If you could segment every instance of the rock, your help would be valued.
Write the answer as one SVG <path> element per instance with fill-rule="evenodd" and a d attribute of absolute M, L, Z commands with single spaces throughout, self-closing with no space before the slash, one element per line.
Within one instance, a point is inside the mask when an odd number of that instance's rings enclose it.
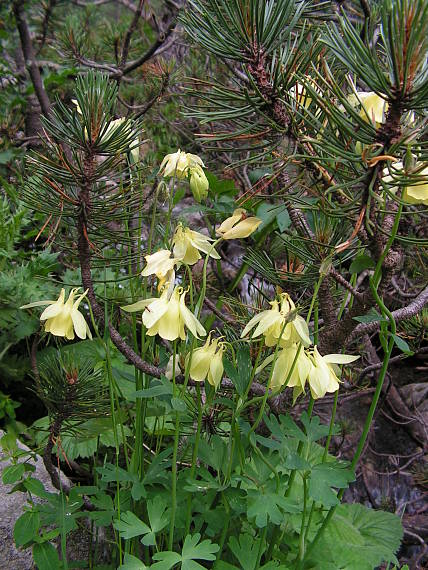
<path fill-rule="evenodd" d="M 34 570 L 31 548 L 23 549 L 17 549 L 14 544 L 13 531 L 15 522 L 21 515 L 27 502 L 27 494 L 19 491 L 10 494 L 13 485 L 5 485 L 0 478 L 0 569 L 27 570 Z M 82 530 L 71 532 L 67 537 L 67 561 L 87 560 L 92 546 L 89 533 Z M 18 462 L 24 461 L 35 466 L 35 469 L 31 476 L 41 481 L 48 492 L 57 493 L 58 491 L 54 488 L 40 456 L 36 456 L 35 460 L 25 454 Z M 11 462 L 7 453 L 5 453 L 0 445 L 0 466 L 1 473 Z M 17 440 L 17 445 L 20 450 L 30 452 L 29 448 Z M 102 539 L 98 538 L 101 543 L 97 548 L 100 553 L 105 550 Z M 61 472 L 61 480 L 70 486 L 70 482 Z M 0 429 L 0 440 L 4 434 Z M 104 552 L 104 562 L 106 557 Z"/>
<path fill-rule="evenodd" d="M 15 546 L 13 538 L 13 530 L 15 522 L 23 512 L 23 508 L 27 503 L 27 494 L 22 492 L 9 493 L 14 485 L 5 485 L 0 479 L 0 568 L 12 568 L 15 570 L 30 570 L 34 568 L 32 556 L 31 548 L 24 550 L 18 550 Z M 44 484 L 45 488 L 48 492 L 56 492 L 51 482 L 50 477 L 44 467 L 42 459 L 39 455 L 36 460 L 26 458 L 29 456 L 23 456 L 19 462 L 26 460 L 31 464 L 35 466 L 35 470 L 32 476 L 38 479 Z M 0 446 L 0 456 L 1 472 L 12 463 Z M 17 439 L 17 445 L 20 450 L 27 451 L 31 450 Z M 5 434 L 0 430 L 0 439 Z"/>

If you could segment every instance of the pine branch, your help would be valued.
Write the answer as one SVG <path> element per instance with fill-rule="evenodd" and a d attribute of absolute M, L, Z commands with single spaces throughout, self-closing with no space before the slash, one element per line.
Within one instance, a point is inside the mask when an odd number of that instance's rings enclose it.
<path fill-rule="evenodd" d="M 138 8 L 135 12 L 128 29 L 123 43 L 121 58 L 119 67 L 122 71 L 127 61 L 128 56 L 130 47 L 131 38 L 136 29 L 137 25 L 142 13 L 143 7 L 145 0 L 139 0 Z"/>
<path fill-rule="evenodd" d="M 428 304 L 428 285 L 416 298 L 413 302 L 406 306 L 392 312 L 395 321 L 398 321 L 410 318 L 420 312 L 425 305 Z M 350 343 L 364 335 L 378 331 L 380 328 L 380 322 L 371 322 L 369 323 L 361 323 L 346 337 L 346 343 Z"/>
<path fill-rule="evenodd" d="M 111 78 L 116 79 L 123 76 L 127 75 L 145 63 L 155 55 L 158 48 L 164 44 L 175 28 L 176 24 L 174 16 L 170 21 L 165 32 L 160 33 L 156 40 L 148 50 L 137 59 L 124 67 L 123 70 L 119 70 L 111 75 Z"/>
<path fill-rule="evenodd" d="M 24 0 L 14 0 L 12 7 L 20 37 L 21 47 L 27 68 L 43 113 L 47 117 L 49 118 L 51 106 L 49 98 L 44 88 L 39 69 L 36 60 L 29 30 L 27 22 L 24 16 L 23 8 Z"/>
<path fill-rule="evenodd" d="M 91 265 L 91 254 L 90 245 L 87 232 L 87 225 L 90 214 L 91 204 L 90 192 L 94 175 L 95 167 L 95 156 L 90 154 L 85 157 L 85 172 L 86 178 L 85 183 L 79 191 L 80 211 L 78 218 L 78 243 L 79 257 L 83 287 L 88 290 L 88 297 L 93 313 L 99 321 L 101 326 L 106 323 L 109 330 L 110 336 L 113 343 L 126 358 L 130 362 L 137 368 L 153 377 L 160 378 L 164 371 L 157 367 L 146 362 L 129 346 L 116 329 L 110 322 L 105 323 L 105 315 L 102 307 L 98 304 L 94 290 L 92 278 Z"/>

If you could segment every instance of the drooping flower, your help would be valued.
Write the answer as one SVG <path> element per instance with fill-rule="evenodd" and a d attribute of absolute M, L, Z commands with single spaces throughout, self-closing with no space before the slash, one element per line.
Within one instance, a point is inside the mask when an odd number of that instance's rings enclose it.
<path fill-rule="evenodd" d="M 172 380 L 174 376 L 174 357 L 175 356 L 171 355 L 168 361 L 167 365 L 165 369 L 165 376 L 170 380 Z M 178 355 L 176 355 L 175 362 L 175 376 L 177 376 L 181 374 L 181 370 Z"/>
<path fill-rule="evenodd" d="M 206 332 L 204 328 L 185 304 L 186 291 L 181 287 L 175 287 L 171 293 L 170 288 L 165 288 L 159 298 L 151 298 L 139 301 L 133 304 L 122 307 L 122 309 L 128 312 L 136 312 L 144 309 L 142 319 L 143 323 L 147 329 L 148 336 L 154 336 L 157 334 L 166 340 L 175 340 L 178 338 L 185 340 L 186 336 L 185 329 L 186 326 L 194 336 L 198 338 L 198 335 L 205 336 Z"/>
<path fill-rule="evenodd" d="M 210 252 L 210 257 L 216 259 L 220 259 L 220 257 L 216 251 L 212 247 L 211 243 L 213 240 L 201 233 L 184 227 L 180 222 L 177 227 L 172 240 L 173 252 L 174 258 L 175 258 L 188 265 L 192 265 L 201 259 L 200 251 L 207 254 Z"/>
<path fill-rule="evenodd" d="M 300 393 L 304 392 L 305 385 L 311 368 L 311 362 L 304 350 L 299 344 L 294 344 L 281 350 L 275 362 L 270 387 L 274 391 L 279 390 L 285 383 L 287 387 L 295 387 L 295 398 L 297 397 L 296 392 Z M 293 368 L 294 359 L 296 360 Z"/>
<path fill-rule="evenodd" d="M 179 149 L 176 153 L 172 153 L 165 156 L 160 166 L 159 173 L 164 177 L 172 177 L 174 176 L 180 179 L 184 179 L 188 177 L 189 169 L 198 167 L 200 168 L 205 166 L 202 160 L 199 156 L 184 152 Z"/>
<path fill-rule="evenodd" d="M 420 176 L 422 179 L 420 183 L 404 187 L 403 189 L 402 200 L 409 204 L 421 204 L 428 205 L 428 166 L 421 168 L 423 164 L 417 163 L 414 169 L 412 169 L 415 173 L 407 173 Z M 397 161 L 391 165 L 393 166 L 395 174 L 400 174 L 403 172 L 404 168 L 402 161 Z M 383 172 L 383 181 L 386 183 L 391 183 L 395 180 L 389 173 L 386 167 Z M 390 189 L 393 193 L 397 191 L 397 186 Z"/>
<path fill-rule="evenodd" d="M 190 178 L 189 182 L 190 188 L 194 197 L 197 202 L 201 202 L 207 197 L 208 193 L 209 186 L 209 182 L 203 170 L 200 166 L 196 166 L 189 169 Z"/>
<path fill-rule="evenodd" d="M 316 399 L 324 397 L 326 393 L 335 393 L 339 388 L 339 382 L 340 370 L 335 364 L 348 364 L 357 360 L 360 356 L 355 356 L 343 354 L 330 354 L 322 356 L 315 345 L 313 349 L 309 354 L 311 362 L 311 366 L 308 377 L 312 397 Z"/>
<path fill-rule="evenodd" d="M 174 267 L 179 261 L 179 260 L 171 256 L 171 251 L 164 249 L 160 250 L 153 254 L 145 256 L 147 264 L 141 273 L 142 276 L 149 276 L 154 274 L 160 279 L 164 278 Z"/>
<path fill-rule="evenodd" d="M 263 221 L 256 217 L 245 217 L 246 209 L 238 208 L 233 213 L 233 215 L 226 219 L 216 230 L 217 235 L 226 240 L 241 238 L 246 238 L 254 232 Z"/>
<path fill-rule="evenodd" d="M 81 339 L 85 339 L 87 335 L 92 340 L 92 334 L 83 316 L 78 309 L 82 299 L 86 297 L 88 289 L 75 300 L 76 293 L 81 288 L 75 288 L 71 290 L 68 300 L 65 303 L 65 289 L 62 289 L 60 294 L 57 300 L 48 300 L 31 303 L 20 307 L 20 309 L 30 308 L 45 305 L 49 305 L 43 312 L 40 317 L 41 322 L 45 321 L 44 326 L 44 330 L 56 336 L 64 337 L 69 340 L 74 340 L 75 334 Z"/>
<path fill-rule="evenodd" d="M 222 379 L 224 370 L 223 361 L 224 343 L 220 342 L 219 338 L 211 340 L 211 332 L 204 346 L 194 350 L 192 354 L 189 373 L 191 378 L 195 381 L 202 382 L 207 378 L 209 383 L 217 389 Z M 187 366 L 191 355 L 189 353 L 186 358 L 186 366 Z"/>
<path fill-rule="evenodd" d="M 241 338 L 247 335 L 249 331 L 257 325 L 257 327 L 250 338 L 256 338 L 262 334 L 265 338 L 265 344 L 270 347 L 276 345 L 279 341 L 279 346 L 285 348 L 297 343 L 301 343 L 308 347 L 311 343 L 308 327 L 306 321 L 300 316 L 297 313 L 295 305 L 290 296 L 286 293 L 282 293 L 279 297 L 270 303 L 271 309 L 263 311 L 253 317 L 248 323 L 241 334 Z"/>
<path fill-rule="evenodd" d="M 388 104 L 384 99 L 374 92 L 357 92 L 351 95 L 348 99 L 351 104 L 356 107 L 361 105 L 360 116 L 364 121 L 374 123 L 377 128 L 384 121 L 385 115 L 388 109 Z"/>

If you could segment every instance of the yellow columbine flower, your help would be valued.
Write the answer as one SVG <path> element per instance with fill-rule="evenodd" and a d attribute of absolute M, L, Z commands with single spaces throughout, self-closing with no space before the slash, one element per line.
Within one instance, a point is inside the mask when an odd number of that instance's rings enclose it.
<path fill-rule="evenodd" d="M 274 391 L 279 390 L 286 382 L 300 346 L 297 344 L 293 344 L 287 348 L 282 349 L 275 362 L 271 382 L 269 387 Z M 296 362 L 286 385 L 295 388 L 295 399 L 298 393 L 304 392 L 304 388 L 311 368 L 311 362 L 302 347 L 297 357 Z"/>
<path fill-rule="evenodd" d="M 312 363 L 309 373 L 308 379 L 311 391 L 312 397 L 316 399 L 324 397 L 327 392 L 330 393 L 336 392 L 339 388 L 339 381 L 340 370 L 335 364 L 349 364 L 361 357 L 343 354 L 329 354 L 322 357 L 315 345 L 310 355 Z"/>
<path fill-rule="evenodd" d="M 145 259 L 147 263 L 141 274 L 143 276 L 149 276 L 155 274 L 158 279 L 164 278 L 174 267 L 179 261 L 178 259 L 171 257 L 171 251 L 164 249 L 160 250 L 153 254 L 145 256 Z"/>
<path fill-rule="evenodd" d="M 172 240 L 173 252 L 174 258 L 175 258 L 188 265 L 193 265 L 201 258 L 200 251 L 207 254 L 210 252 L 210 257 L 216 259 L 220 259 L 220 257 L 216 251 L 212 249 L 211 243 L 212 239 L 199 232 L 186 228 L 179 222 Z"/>
<path fill-rule="evenodd" d="M 287 347 L 300 342 L 307 346 L 311 344 L 308 327 L 306 321 L 301 317 L 295 313 L 296 309 L 295 305 L 290 296 L 286 293 L 282 293 L 279 299 L 269 302 L 272 308 L 261 312 L 253 317 L 248 323 L 242 332 L 241 338 L 245 336 L 251 329 L 257 325 L 256 329 L 253 333 L 251 338 L 256 338 L 263 334 L 265 338 L 265 344 L 270 347 L 275 346 L 279 342 L 280 347 Z M 281 337 L 281 332 L 285 323 L 285 327 Z M 287 320 L 291 320 L 286 325 Z"/>
<path fill-rule="evenodd" d="M 198 334 L 205 337 L 206 333 L 204 328 L 190 310 L 185 306 L 185 298 L 186 292 L 180 287 L 175 287 L 171 294 L 169 287 L 165 289 L 159 298 L 149 298 L 121 308 L 128 312 L 135 312 L 144 309 L 142 319 L 143 323 L 147 329 L 148 336 L 153 336 L 157 334 L 166 340 L 175 340 L 178 338 L 185 340 L 186 336 L 185 331 L 185 326 L 189 329 L 194 336 L 198 338 Z"/>
<path fill-rule="evenodd" d="M 199 167 L 199 168 L 204 167 L 204 163 L 199 156 L 184 152 L 179 149 L 176 153 L 172 153 L 165 156 L 160 166 L 159 173 L 164 177 L 171 177 L 175 176 L 180 179 L 188 178 L 187 177 L 189 173 L 189 169 Z"/>
<path fill-rule="evenodd" d="M 194 350 L 192 354 L 189 375 L 195 381 L 202 382 L 207 378 L 209 383 L 217 389 L 222 379 L 224 370 L 223 361 L 224 343 L 219 342 L 219 337 L 211 341 L 211 332 L 204 346 Z M 186 356 L 186 367 L 189 361 L 190 354 Z"/>
<path fill-rule="evenodd" d="M 81 301 L 87 295 L 88 289 L 74 301 L 76 293 L 80 288 L 75 288 L 71 290 L 68 300 L 64 303 L 65 297 L 65 289 L 62 289 L 59 297 L 56 301 L 50 300 L 34 302 L 20 307 L 20 309 L 24 309 L 38 306 L 49 305 L 43 312 L 40 317 L 40 321 L 45 321 L 44 330 L 56 336 L 64 337 L 71 341 L 75 337 L 74 332 L 81 339 L 85 339 L 87 335 L 92 340 L 92 334 L 83 316 L 78 309 Z"/>
<path fill-rule="evenodd" d="M 304 108 L 308 109 L 313 99 L 309 96 L 305 86 L 298 82 L 294 86 L 289 89 L 289 93 L 293 99 L 297 100 L 297 103 L 304 106 Z"/>
<path fill-rule="evenodd" d="M 351 95 L 348 99 L 353 106 L 361 106 L 360 116 L 364 121 L 374 123 L 377 128 L 383 122 L 388 109 L 388 103 L 380 96 L 373 92 L 357 92 Z"/>
<path fill-rule="evenodd" d="M 101 143 L 105 142 L 111 135 L 116 129 L 116 128 L 125 123 L 124 131 L 129 135 L 132 129 L 132 123 L 127 117 L 122 117 L 117 119 L 110 121 L 104 133 L 101 138 Z M 138 135 L 133 141 L 129 143 L 130 151 L 130 155 L 132 164 L 137 164 L 139 157 L 140 145 L 140 141 Z M 72 99 L 72 103 L 76 106 L 76 110 L 79 115 L 83 115 L 81 109 L 76 99 Z M 87 133 L 85 128 L 86 139 L 88 138 Z"/>
<path fill-rule="evenodd" d="M 409 186 L 403 188 L 402 200 L 407 203 L 412 204 L 421 204 L 428 205 L 428 166 L 421 169 L 422 164 L 417 163 L 414 169 L 412 169 L 416 174 L 422 178 L 421 183 Z M 389 173 L 387 167 L 383 172 L 383 181 L 386 183 L 391 183 L 395 180 Z M 398 161 L 392 165 L 395 173 L 400 174 L 404 169 L 402 161 Z M 397 191 L 397 186 L 390 189 L 392 193 Z M 408 174 L 412 174 L 410 171 Z"/>
<path fill-rule="evenodd" d="M 239 208 L 234 211 L 232 216 L 223 221 L 223 222 L 216 231 L 217 235 L 226 240 L 241 238 L 246 238 L 254 232 L 263 221 L 256 217 L 245 217 L 246 209 Z"/>

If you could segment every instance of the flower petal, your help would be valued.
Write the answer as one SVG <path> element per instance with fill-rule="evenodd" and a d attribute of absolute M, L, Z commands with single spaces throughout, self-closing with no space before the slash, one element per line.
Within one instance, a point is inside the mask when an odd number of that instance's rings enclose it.
<path fill-rule="evenodd" d="M 78 308 L 73 308 L 71 312 L 71 316 L 73 325 L 77 336 L 81 339 L 85 339 L 87 331 L 87 325 L 85 320 L 83 316 L 77 309 Z"/>
<path fill-rule="evenodd" d="M 127 312 L 135 312 L 140 311 L 144 309 L 152 303 L 158 299 L 156 298 L 147 298 L 149 299 L 144 299 L 130 305 L 128 305 L 121 307 L 121 309 Z"/>
<path fill-rule="evenodd" d="M 322 357 L 324 361 L 324 362 L 328 363 L 343 364 L 348 364 L 357 360 L 361 357 L 360 356 L 341 354 L 329 354 Z"/>

